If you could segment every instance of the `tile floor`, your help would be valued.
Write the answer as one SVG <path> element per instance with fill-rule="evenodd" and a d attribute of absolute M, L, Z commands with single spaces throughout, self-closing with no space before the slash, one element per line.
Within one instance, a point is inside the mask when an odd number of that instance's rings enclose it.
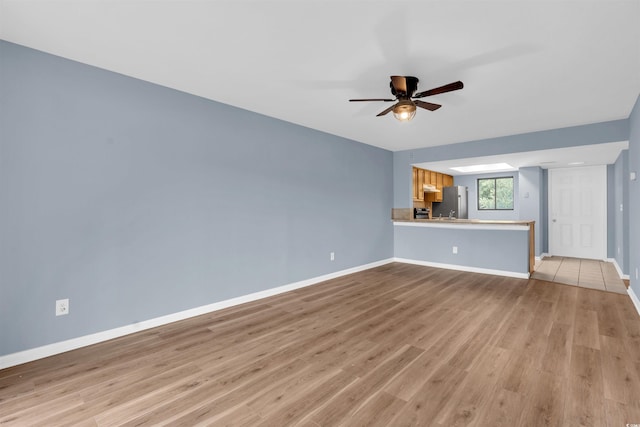
<path fill-rule="evenodd" d="M 595 260 L 560 257 L 546 257 L 536 263 L 535 270 L 531 278 L 588 288 L 623 294 L 627 294 L 626 286 L 612 263 Z"/>

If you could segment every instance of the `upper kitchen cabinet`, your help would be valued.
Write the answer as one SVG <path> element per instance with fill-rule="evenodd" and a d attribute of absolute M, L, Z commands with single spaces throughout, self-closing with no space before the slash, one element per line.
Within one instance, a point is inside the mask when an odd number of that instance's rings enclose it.
<path fill-rule="evenodd" d="M 428 175 L 428 171 L 413 167 L 413 198 L 414 202 L 420 202 L 424 201 L 424 190 L 423 190 L 425 182 L 425 171 Z"/>
<path fill-rule="evenodd" d="M 431 183 L 434 188 L 434 191 L 426 193 L 426 200 L 432 202 L 441 202 L 442 198 L 443 178 L 441 173 L 435 173 L 435 182 Z"/>
<path fill-rule="evenodd" d="M 442 202 L 442 192 L 444 187 L 453 186 L 453 177 L 448 175 L 433 171 L 413 167 L 413 202 Z"/>

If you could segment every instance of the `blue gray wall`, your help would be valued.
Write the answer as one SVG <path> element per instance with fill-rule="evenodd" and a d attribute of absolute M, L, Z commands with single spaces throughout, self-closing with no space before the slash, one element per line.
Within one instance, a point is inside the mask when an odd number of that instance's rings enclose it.
<path fill-rule="evenodd" d="M 547 234 L 545 226 L 542 219 L 547 216 L 546 212 L 543 208 L 542 200 L 546 195 L 543 178 L 543 169 L 536 167 L 526 167 L 520 169 L 518 174 L 519 178 L 519 198 L 517 202 L 519 206 L 519 219 L 535 221 L 535 255 L 539 256 L 546 250 L 543 246 L 543 241 L 542 236 Z"/>
<path fill-rule="evenodd" d="M 629 221 L 629 266 L 630 284 L 636 296 L 640 297 L 640 281 L 638 277 L 640 274 L 640 223 L 637 219 L 640 213 L 640 96 L 638 96 L 635 105 L 629 118 L 629 160 L 628 158 L 629 171 L 635 172 L 637 176 L 636 180 L 629 182 L 629 217 L 634 219 Z"/>
<path fill-rule="evenodd" d="M 613 166 L 613 206 L 607 219 L 613 219 L 613 232 L 609 236 L 613 241 L 610 249 L 612 253 L 609 256 L 616 259 L 617 263 L 622 270 L 624 274 L 629 274 L 629 196 L 629 175 L 628 150 L 623 150 Z"/>
<path fill-rule="evenodd" d="M 393 228 L 389 219 L 392 202 L 392 152 L 379 149 L 0 41 L 0 352 L 0 356 L 113 328 L 393 257 Z M 70 315 L 54 317 L 55 299 L 70 298 Z M 335 261 L 328 260 L 330 251 L 335 252 Z"/>
<path fill-rule="evenodd" d="M 541 216 L 542 214 L 541 223 L 542 224 L 541 231 L 541 253 L 549 253 L 548 244 L 548 229 L 549 225 L 548 210 L 549 212 L 548 205 L 549 201 L 548 196 L 548 170 L 543 168 L 542 175 L 541 204 Z"/>
<path fill-rule="evenodd" d="M 412 260 L 507 272 L 526 275 L 529 270 L 529 263 L 528 230 L 487 230 L 479 228 L 471 229 L 458 226 L 446 228 L 395 225 L 394 230 L 394 249 L 396 257 Z M 509 248 L 505 251 L 498 254 L 495 248 Z M 452 249 L 455 245 L 458 249 L 457 254 L 453 254 Z"/>
<path fill-rule="evenodd" d="M 607 198 L 607 228 L 606 232 L 607 242 L 607 249 L 606 247 L 607 258 L 613 258 L 615 251 L 615 227 L 616 217 L 614 213 L 615 209 L 615 192 L 614 188 L 615 182 L 615 170 L 614 165 L 606 165 L 606 174 L 607 180 L 606 184 Z"/>

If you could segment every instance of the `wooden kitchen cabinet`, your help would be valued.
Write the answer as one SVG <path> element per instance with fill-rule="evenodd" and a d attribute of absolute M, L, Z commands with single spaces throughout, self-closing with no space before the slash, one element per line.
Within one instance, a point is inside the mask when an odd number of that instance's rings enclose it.
<path fill-rule="evenodd" d="M 429 183 L 434 186 L 436 186 L 437 182 L 437 172 L 429 171 L 428 172 L 430 176 L 430 180 Z"/>
<path fill-rule="evenodd" d="M 435 201 L 440 202 L 443 200 L 443 174 L 439 173 L 437 173 L 437 180 L 436 187 L 438 191 L 435 195 Z"/>
<path fill-rule="evenodd" d="M 438 185 L 437 182 L 438 182 L 436 176 L 436 180 L 433 185 L 435 186 L 438 191 L 439 192 L 433 192 L 427 193 L 426 200 L 432 202 L 438 202 L 442 201 L 442 184 Z"/>
<path fill-rule="evenodd" d="M 425 181 L 424 179 L 425 175 L 425 171 L 421 169 L 418 169 L 418 200 L 423 201 L 424 199 L 424 185 Z"/>
<path fill-rule="evenodd" d="M 413 198 L 414 202 L 420 202 L 424 201 L 424 194 L 423 187 L 425 183 L 425 170 L 413 167 Z"/>
<path fill-rule="evenodd" d="M 441 202 L 443 199 L 443 187 L 453 186 L 453 177 L 449 175 L 444 174 L 437 172 L 430 171 L 431 180 L 432 180 L 431 184 L 435 186 L 438 191 L 433 193 L 427 193 L 425 200 L 431 202 Z"/>
<path fill-rule="evenodd" d="M 426 202 L 442 202 L 443 188 L 453 185 L 453 177 L 448 175 L 433 171 L 413 167 L 413 195 L 414 207 L 427 207 L 431 208 L 431 204 Z M 433 186 L 440 191 L 436 192 L 424 192 L 424 185 L 426 184 Z"/>

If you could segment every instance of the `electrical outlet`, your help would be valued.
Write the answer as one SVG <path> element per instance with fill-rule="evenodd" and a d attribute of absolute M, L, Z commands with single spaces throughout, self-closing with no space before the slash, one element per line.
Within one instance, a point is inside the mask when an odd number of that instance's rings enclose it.
<path fill-rule="evenodd" d="M 333 261 L 335 260 L 335 254 L 334 252 L 330 252 L 330 260 Z"/>
<path fill-rule="evenodd" d="M 457 246 L 453 246 L 452 252 L 453 254 L 457 254 L 458 252 L 458 248 Z"/>
<path fill-rule="evenodd" d="M 63 299 L 61 300 L 57 300 L 56 303 L 56 308 L 55 312 L 56 316 L 67 315 L 69 312 L 69 299 Z"/>

